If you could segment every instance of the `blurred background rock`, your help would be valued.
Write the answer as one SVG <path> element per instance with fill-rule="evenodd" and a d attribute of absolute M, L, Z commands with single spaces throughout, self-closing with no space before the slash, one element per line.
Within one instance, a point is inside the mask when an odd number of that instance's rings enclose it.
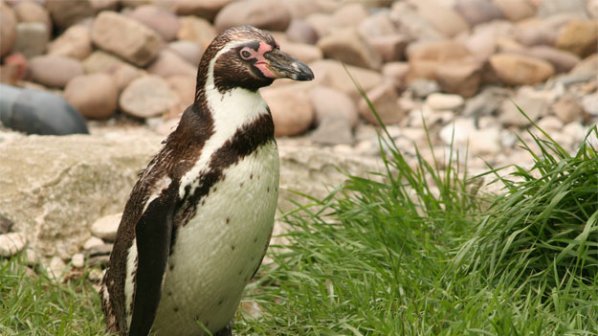
<path fill-rule="evenodd" d="M 277 136 L 298 145 L 331 146 L 336 151 L 375 157 L 377 150 L 375 127 L 377 122 L 348 75 L 348 70 L 368 95 L 392 134 L 406 152 L 412 151 L 411 141 L 421 146 L 425 140 L 424 121 L 430 130 L 434 146 L 443 149 L 453 141 L 457 147 L 470 146 L 472 166 L 483 167 L 482 157 L 491 163 L 508 163 L 518 159 L 515 137 L 531 125 L 519 112 L 513 101 L 565 146 L 572 149 L 583 139 L 586 129 L 598 120 L 597 78 L 598 74 L 598 0 L 267 0 L 1 0 L 0 4 L 1 46 L 1 80 L 4 84 L 58 94 L 87 119 L 91 133 L 115 132 L 142 127 L 160 135 L 168 134 L 176 124 L 181 113 L 194 97 L 196 68 L 204 50 L 216 34 L 231 26 L 249 24 L 272 32 L 283 49 L 312 67 L 317 78 L 308 84 L 279 81 L 262 91 L 273 112 Z M 6 99 L 6 90 L 0 90 L 0 98 Z"/>

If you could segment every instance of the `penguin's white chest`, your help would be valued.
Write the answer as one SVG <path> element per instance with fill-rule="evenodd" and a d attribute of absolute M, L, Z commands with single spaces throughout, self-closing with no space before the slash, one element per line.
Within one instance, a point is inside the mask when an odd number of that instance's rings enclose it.
<path fill-rule="evenodd" d="M 172 252 L 168 259 L 167 270 L 164 277 L 162 295 L 157 314 L 152 330 L 157 335 L 202 335 L 202 325 L 208 330 L 214 332 L 224 327 L 233 317 L 240 300 L 244 287 L 260 264 L 272 231 L 277 200 L 279 180 L 279 164 L 276 144 L 272 141 L 224 170 L 222 179 L 211 188 L 209 194 L 201 200 L 195 216 L 184 226 L 178 228 Z"/>

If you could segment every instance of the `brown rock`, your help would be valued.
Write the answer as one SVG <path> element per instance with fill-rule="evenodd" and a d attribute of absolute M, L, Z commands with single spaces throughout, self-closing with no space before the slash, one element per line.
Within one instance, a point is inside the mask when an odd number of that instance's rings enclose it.
<path fill-rule="evenodd" d="M 501 37 L 512 35 L 513 28 L 513 24 L 507 21 L 495 21 L 479 25 L 475 27 L 473 33 L 468 36 L 463 42 L 468 49 L 479 62 L 486 62 L 489 57 L 496 52 L 498 41 Z"/>
<path fill-rule="evenodd" d="M 374 69 L 379 69 L 382 62 L 380 55 L 360 36 L 356 29 L 348 28 L 347 29 L 337 30 L 322 38 L 318 42 L 318 46 L 327 58 L 335 59 L 348 64 L 360 67 Z"/>
<path fill-rule="evenodd" d="M 306 63 L 310 63 L 314 61 L 320 60 L 324 57 L 322 51 L 318 48 L 312 45 L 300 43 L 296 43 L 279 41 L 280 48 L 286 52 L 290 55 L 299 60 Z"/>
<path fill-rule="evenodd" d="M 230 27 L 247 24 L 263 29 L 278 31 L 285 31 L 289 25 L 291 20 L 291 16 L 289 10 L 281 1 L 275 0 L 245 0 L 247 1 L 234 2 L 227 5 L 219 12 L 215 19 L 214 24 L 217 31 L 221 32 Z"/>
<path fill-rule="evenodd" d="M 406 86 L 406 78 L 409 71 L 409 64 L 405 62 L 389 62 L 384 65 L 382 69 L 382 73 L 385 78 L 390 81 L 395 85 L 396 90 L 400 92 L 404 90 Z"/>
<path fill-rule="evenodd" d="M 50 34 L 52 30 L 52 23 L 49 15 L 45 8 L 40 5 L 36 2 L 29 0 L 24 1 L 20 1 L 14 6 L 14 10 L 17 18 L 19 22 L 34 22 L 41 23 L 46 25 L 48 34 Z"/>
<path fill-rule="evenodd" d="M 389 82 L 383 82 L 367 92 L 367 96 L 373 105 L 382 122 L 385 124 L 394 124 L 400 122 L 405 117 L 406 113 L 398 106 L 398 97 L 394 85 Z M 366 101 L 362 98 L 359 103 L 359 111 L 362 117 L 370 123 L 375 125 L 379 124 L 376 118 L 370 109 Z"/>
<path fill-rule="evenodd" d="M 463 62 L 461 63 L 444 63 L 439 65 L 436 69 L 435 78 L 443 92 L 458 94 L 464 97 L 472 97 L 477 93 L 482 79 L 482 65 L 476 62 Z"/>
<path fill-rule="evenodd" d="M 48 56 L 40 56 L 32 58 L 30 62 L 30 72 L 32 79 L 36 82 L 46 86 L 53 87 L 63 88 L 69 81 L 75 77 L 83 74 L 83 68 L 80 62 L 71 58 L 60 56 L 46 55 Z"/>
<path fill-rule="evenodd" d="M 531 124 L 529 120 L 518 110 L 517 106 L 526 113 L 531 120 L 535 121 L 542 117 L 548 115 L 549 107 L 553 100 L 553 98 L 549 92 L 536 91 L 530 87 L 521 87 L 512 99 L 503 101 L 499 111 L 499 119 L 505 126 L 514 126 L 525 127 Z"/>
<path fill-rule="evenodd" d="M 311 138 L 314 142 L 326 145 L 349 144 L 353 143 L 352 129 L 357 124 L 358 114 L 355 104 L 351 98 L 346 94 L 340 91 L 330 88 L 322 86 L 318 86 L 311 90 L 309 96 L 311 102 L 314 107 L 316 115 L 317 127 L 315 131 L 311 134 Z"/>
<path fill-rule="evenodd" d="M 92 7 L 95 13 L 98 13 L 102 11 L 110 10 L 114 11 L 118 10 L 118 9 L 120 2 L 119 0 L 90 0 L 91 2 Z M 141 0 L 136 0 L 136 3 L 141 3 Z"/>
<path fill-rule="evenodd" d="M 17 34 L 16 26 L 17 24 L 16 16 L 13 10 L 2 2 L 0 2 L 0 58 L 10 53 L 16 40 Z"/>
<path fill-rule="evenodd" d="M 338 28 L 341 27 L 354 27 L 358 25 L 369 16 L 367 9 L 360 3 L 350 3 L 343 5 L 334 12 L 331 17 L 331 25 Z"/>
<path fill-rule="evenodd" d="M 455 9 L 470 25 L 474 26 L 486 22 L 503 18 L 502 12 L 500 10 L 491 0 L 456 0 Z"/>
<path fill-rule="evenodd" d="M 393 4 L 391 14 L 390 12 L 390 17 L 399 28 L 399 32 L 404 34 L 410 39 L 433 40 L 439 40 L 445 37 L 439 32 L 426 20 L 418 15 L 414 6 L 403 1 L 398 1 Z"/>
<path fill-rule="evenodd" d="M 293 19 L 290 23 L 287 29 L 286 33 L 288 40 L 292 42 L 310 44 L 314 44 L 318 41 L 319 37 L 317 31 L 309 24 L 303 20 Z"/>
<path fill-rule="evenodd" d="M 57 37 L 49 46 L 49 54 L 53 55 L 64 56 L 82 60 L 89 56 L 92 50 L 90 30 L 86 25 L 73 25 L 67 29 L 64 33 Z"/>
<path fill-rule="evenodd" d="M 17 38 L 13 48 L 15 51 L 20 53 L 29 58 L 36 56 L 41 55 L 46 51 L 48 43 L 49 35 L 46 24 L 36 22 L 25 22 L 17 24 Z"/>
<path fill-rule="evenodd" d="M 378 72 L 357 67 L 351 66 L 344 66 L 341 62 L 330 60 L 321 60 L 308 64 L 315 74 L 315 81 L 343 92 L 349 94 L 352 98 L 356 99 L 360 96 L 355 84 L 351 78 L 361 87 L 366 91 L 371 89 L 382 81 L 382 77 Z"/>
<path fill-rule="evenodd" d="M 584 57 L 596 52 L 598 47 L 598 22 L 589 20 L 573 20 L 563 27 L 559 33 L 556 42 L 556 47 L 560 49 L 566 50 L 578 55 Z"/>
<path fill-rule="evenodd" d="M 575 121 L 583 119 L 583 110 L 581 106 L 577 100 L 573 95 L 569 94 L 565 94 L 556 101 L 551 107 L 553 112 L 562 122 L 566 124 Z"/>
<path fill-rule="evenodd" d="M 331 16 L 325 14 L 319 13 L 315 13 L 305 18 L 305 22 L 313 28 L 318 36 L 320 38 L 329 34 L 334 28 L 331 23 Z"/>
<path fill-rule="evenodd" d="M 410 44 L 407 50 L 407 56 L 409 60 L 410 70 L 407 80 L 411 81 L 418 78 L 434 79 L 437 67 L 444 63 L 468 60 L 471 58 L 471 54 L 463 44 L 455 41 L 428 41 Z"/>
<path fill-rule="evenodd" d="M 178 114 L 182 112 L 190 105 L 194 102 L 196 84 L 196 80 L 195 76 L 177 75 L 166 78 L 167 82 L 172 90 L 178 96 L 180 104 L 176 109 L 177 113 Z"/>
<path fill-rule="evenodd" d="M 187 75 L 192 77 L 197 74 L 197 70 L 196 66 L 191 65 L 179 56 L 173 52 L 166 49 L 159 52 L 159 54 L 155 61 L 151 63 L 147 70 L 150 74 L 154 74 L 160 76 L 164 78 L 176 75 Z"/>
<path fill-rule="evenodd" d="M 368 39 L 369 44 L 374 48 L 381 57 L 384 63 L 389 62 L 397 61 L 405 59 L 405 50 L 409 41 L 406 37 L 398 34 L 390 35 L 375 37 Z"/>
<path fill-rule="evenodd" d="M 261 93 L 264 99 L 267 103 L 271 111 L 275 126 L 275 136 L 291 136 L 304 133 L 312 124 L 314 120 L 314 110 L 307 94 L 304 90 L 298 90 L 292 85 L 278 88 L 272 87 L 262 89 Z"/>
<path fill-rule="evenodd" d="M 178 98 L 175 93 L 171 90 L 167 82 L 160 77 L 153 75 L 146 75 L 132 81 L 125 89 L 119 99 L 119 107 L 126 113 L 136 117 L 143 118 L 153 117 L 170 113 L 179 103 Z"/>
<path fill-rule="evenodd" d="M 567 72 L 574 68 L 580 61 L 580 58 L 576 55 L 570 52 L 562 50 L 547 46 L 537 46 L 527 49 L 523 49 L 519 52 L 523 54 L 538 58 L 547 61 L 553 65 L 557 73 L 563 72 Z"/>
<path fill-rule="evenodd" d="M 200 1 L 194 0 L 174 0 L 173 4 L 177 14 L 180 15 L 191 15 L 198 16 L 210 21 L 213 21 L 219 11 L 234 0 L 204 0 Z"/>
<path fill-rule="evenodd" d="M 129 14 L 130 17 L 134 19 L 157 32 L 165 41 L 170 41 L 176 38 L 179 27 L 179 22 L 177 16 L 170 12 L 160 7 L 153 5 L 144 5 L 138 7 Z"/>
<path fill-rule="evenodd" d="M 458 13 L 451 8 L 443 6 L 439 1 L 431 0 L 419 0 L 414 3 L 418 14 L 432 25 L 437 31 L 448 37 L 453 37 L 460 33 L 468 30 L 468 24 Z"/>
<path fill-rule="evenodd" d="M 94 43 L 102 49 L 115 54 L 132 63 L 139 66 L 144 66 L 151 62 L 157 55 L 162 42 L 161 38 L 157 33 L 138 22 L 134 20 L 113 12 L 103 12 L 98 15 L 93 24 L 91 33 L 91 37 Z"/>
<path fill-rule="evenodd" d="M 518 23 L 515 30 L 513 31 L 513 35 L 516 41 L 526 46 L 547 45 L 553 45 L 558 35 L 558 29 L 547 23 L 547 20 L 540 20 L 536 18 L 531 18 Z"/>
<path fill-rule="evenodd" d="M 110 75 L 103 73 L 92 74 L 79 76 L 72 79 L 67 85 L 64 92 L 64 98 L 84 116 L 91 119 L 107 119 L 113 115 L 117 106 L 118 91 L 113 79 Z"/>
<path fill-rule="evenodd" d="M 360 34 L 366 38 L 372 38 L 393 35 L 397 34 L 398 30 L 394 23 L 390 17 L 389 12 L 383 11 L 369 16 L 360 23 L 358 29 Z"/>
<path fill-rule="evenodd" d="M 200 18 L 190 16 L 188 17 L 184 17 L 180 19 L 180 27 L 176 37 L 180 40 L 184 40 L 193 42 L 198 44 L 204 51 L 210 43 L 216 37 L 217 33 L 216 31 L 208 21 Z"/>
<path fill-rule="evenodd" d="M 118 91 L 121 92 L 129 83 L 143 74 L 143 71 L 140 70 L 121 60 L 120 59 L 102 51 L 94 51 L 83 63 L 83 65 L 86 73 L 90 73 L 103 72 L 111 75 L 115 81 Z"/>
<path fill-rule="evenodd" d="M 554 74 L 554 67 L 549 63 L 540 59 L 527 56 L 503 53 L 494 55 L 490 59 L 490 65 L 492 69 L 497 76 L 499 80 L 508 85 L 533 85 L 544 81 Z"/>
<path fill-rule="evenodd" d="M 203 54 L 203 49 L 199 45 L 195 43 L 190 41 L 181 40 L 179 41 L 171 42 L 168 47 L 168 51 L 169 50 L 175 53 L 186 61 L 192 65 L 198 65 L 200 61 Z"/>
<path fill-rule="evenodd" d="M 535 13 L 535 9 L 533 5 L 530 0 L 493 0 L 494 4 L 499 8 L 505 17 L 511 21 L 517 21 L 533 16 Z"/>
<path fill-rule="evenodd" d="M 70 1 L 58 0 L 48 0 L 46 3 L 46 7 L 52 18 L 53 23 L 60 28 L 64 29 L 85 18 L 90 17 L 94 14 L 93 6 L 89 0 Z"/>
<path fill-rule="evenodd" d="M 304 19 L 310 15 L 316 13 L 323 13 L 328 14 L 332 13 L 340 7 L 340 3 L 335 0 L 286 0 L 285 3 L 289 9 L 291 13 L 293 18 Z"/>

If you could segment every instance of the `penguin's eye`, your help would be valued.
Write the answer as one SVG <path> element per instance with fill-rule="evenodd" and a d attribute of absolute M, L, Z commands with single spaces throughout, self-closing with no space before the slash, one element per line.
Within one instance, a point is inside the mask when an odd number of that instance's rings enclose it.
<path fill-rule="evenodd" d="M 241 58 L 245 60 L 249 60 L 249 59 L 253 58 L 253 54 L 247 49 L 249 48 L 243 48 L 240 52 L 240 54 Z"/>

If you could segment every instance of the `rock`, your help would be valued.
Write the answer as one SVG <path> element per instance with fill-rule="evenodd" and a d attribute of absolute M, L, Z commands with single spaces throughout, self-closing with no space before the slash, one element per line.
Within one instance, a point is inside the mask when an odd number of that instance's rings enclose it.
<path fill-rule="evenodd" d="M 70 57 L 76 59 L 83 60 L 89 56 L 92 50 L 90 30 L 86 25 L 73 25 L 67 29 L 64 33 L 57 37 L 49 46 L 49 54 L 53 55 Z"/>
<path fill-rule="evenodd" d="M 283 50 L 290 55 L 299 60 L 305 63 L 310 63 L 322 59 L 323 57 L 322 51 L 317 47 L 308 44 L 287 42 L 279 42 L 281 50 Z"/>
<path fill-rule="evenodd" d="M 389 82 L 383 82 L 367 92 L 367 96 L 371 102 L 380 118 L 381 121 L 385 124 L 394 124 L 400 122 L 406 115 L 405 111 L 401 110 L 397 102 L 398 98 L 394 85 Z M 359 102 L 358 106 L 361 116 L 370 123 L 375 125 L 379 124 L 376 118 L 370 109 L 366 101 L 362 98 Z"/>
<path fill-rule="evenodd" d="M 77 253 L 73 255 L 71 259 L 71 265 L 76 268 L 83 268 L 85 264 L 85 258 L 83 254 L 81 253 Z"/>
<path fill-rule="evenodd" d="M 285 31 L 289 25 L 291 20 L 291 16 L 287 7 L 281 2 L 277 0 L 248 0 L 239 2 L 233 2 L 224 7 L 217 15 L 214 22 L 214 26 L 220 33 L 230 27 L 247 24 L 263 29 L 277 31 Z"/>
<path fill-rule="evenodd" d="M 9 7 L 2 2 L 0 4 L 0 57 L 4 56 L 11 52 L 17 36 L 17 21 L 16 16 L 12 8 Z"/>
<path fill-rule="evenodd" d="M 112 76 L 116 84 L 118 91 L 121 92 L 135 79 L 143 75 L 144 72 L 119 59 L 107 53 L 100 51 L 94 51 L 83 63 L 83 65 L 86 73 L 92 73 L 101 72 L 109 74 Z"/>
<path fill-rule="evenodd" d="M 513 35 L 518 42 L 526 46 L 533 46 L 544 45 L 553 46 L 558 38 L 558 33 L 564 25 L 572 19 L 570 16 L 560 15 L 547 19 L 541 20 L 537 18 L 528 19 L 520 23 L 518 23 Z"/>
<path fill-rule="evenodd" d="M 427 21 L 418 15 L 413 5 L 407 3 L 403 1 L 398 1 L 393 4 L 391 14 L 390 12 L 390 17 L 399 29 L 399 32 L 405 34 L 409 39 L 428 40 L 440 40 L 445 37 L 439 32 Z"/>
<path fill-rule="evenodd" d="M 347 29 L 337 30 L 322 38 L 318 42 L 318 46 L 327 58 L 335 59 L 348 64 L 364 68 L 377 69 L 381 68 L 382 59 L 362 37 L 358 33 L 356 29 L 349 28 Z"/>
<path fill-rule="evenodd" d="M 15 255 L 24 249 L 27 243 L 27 237 L 23 233 L 17 232 L 10 233 L 0 234 L 0 257 L 10 257 Z"/>
<path fill-rule="evenodd" d="M 319 124 L 325 119 L 342 119 L 347 121 L 347 125 L 351 128 L 356 125 L 358 118 L 357 110 L 355 104 L 349 95 L 341 91 L 331 88 L 323 86 L 317 86 L 310 91 L 309 98 L 316 114 L 316 120 Z"/>
<path fill-rule="evenodd" d="M 70 26 L 85 18 L 90 17 L 94 14 L 94 8 L 89 0 L 68 1 L 58 0 L 48 0 L 46 3 L 46 8 L 49 12 L 52 18 L 53 23 L 61 29 L 65 29 Z"/>
<path fill-rule="evenodd" d="M 5 234 L 11 232 L 12 228 L 14 224 L 12 221 L 1 214 L 0 215 L 0 234 Z"/>
<path fill-rule="evenodd" d="M 453 143 L 459 146 L 467 145 L 472 135 L 476 130 L 475 126 L 472 119 L 466 118 L 456 118 L 455 121 L 443 127 L 440 132 L 439 135 L 440 138 L 445 145 L 449 145 Z"/>
<path fill-rule="evenodd" d="M 179 15 L 191 15 L 198 16 L 207 20 L 213 21 L 219 11 L 234 0 L 204 0 L 200 1 L 194 0 L 175 0 L 173 4 L 176 12 Z"/>
<path fill-rule="evenodd" d="M 63 276 L 65 273 L 66 269 L 66 265 L 63 260 L 59 257 L 57 256 L 53 256 L 48 265 L 44 266 L 47 274 L 49 278 L 55 281 L 61 281 Z"/>
<path fill-rule="evenodd" d="M 157 55 L 162 42 L 161 38 L 157 33 L 138 22 L 134 20 L 113 12 L 102 12 L 95 19 L 92 27 L 91 36 L 92 40 L 97 46 L 106 51 L 113 53 L 127 61 L 139 66 L 144 66 L 151 62 Z"/>
<path fill-rule="evenodd" d="M 469 143 L 469 147 L 471 151 L 474 155 L 479 155 L 490 154 L 495 155 L 501 152 L 501 129 L 498 127 L 493 127 L 473 131 Z"/>
<path fill-rule="evenodd" d="M 98 218 L 91 226 L 91 233 L 96 237 L 103 239 L 103 240 L 113 242 L 116 238 L 116 234 L 121 220 L 122 214 L 118 213 Z"/>
<path fill-rule="evenodd" d="M 533 5 L 530 0 L 493 0 L 494 4 L 500 9 L 504 16 L 511 21 L 519 21 L 526 18 L 533 16 L 535 13 L 535 9 Z"/>
<path fill-rule="evenodd" d="M 320 13 L 315 13 L 305 18 L 305 22 L 314 29 L 318 37 L 320 38 L 329 34 L 334 28 L 331 22 L 331 16 Z"/>
<path fill-rule="evenodd" d="M 450 38 L 455 36 L 462 32 L 467 31 L 469 27 L 467 23 L 461 15 L 451 8 L 444 5 L 434 0 L 419 0 L 413 2 L 420 17 L 424 18 L 427 21 L 439 32 L 445 36 Z"/>
<path fill-rule="evenodd" d="M 564 26 L 559 33 L 556 42 L 556 47 L 560 49 L 566 50 L 578 55 L 581 57 L 585 57 L 597 51 L 598 45 L 596 42 L 598 39 L 598 22 L 589 20 L 573 20 Z"/>
<path fill-rule="evenodd" d="M 323 145 L 343 145 L 341 144 L 351 145 L 353 142 L 352 128 L 348 121 L 345 119 L 327 116 L 321 119 L 317 127 L 311 135 L 311 140 L 315 143 Z"/>
<path fill-rule="evenodd" d="M 471 97 L 477 93 L 482 80 L 482 67 L 478 62 L 460 62 L 440 64 L 436 67 L 435 78 L 443 92 L 458 94 L 465 97 Z"/>
<path fill-rule="evenodd" d="M 504 100 L 501 106 L 500 111 L 499 119 L 504 125 L 524 127 L 530 125 L 530 121 L 518 110 L 517 105 L 533 122 L 548 114 L 550 104 L 552 103 L 553 98 L 546 93 L 541 91 L 536 91 L 529 87 L 521 87 L 515 96 L 512 100 Z"/>
<path fill-rule="evenodd" d="M 472 26 L 482 23 L 503 18 L 501 10 L 490 0 L 457 0 L 455 4 L 455 10 Z"/>
<path fill-rule="evenodd" d="M 396 34 L 397 35 L 390 35 L 370 38 L 368 41 L 370 45 L 374 48 L 381 57 L 384 63 L 390 62 L 397 61 L 405 59 L 404 55 L 406 47 L 407 47 L 408 41 L 404 36 Z"/>
<path fill-rule="evenodd" d="M 279 88 L 265 88 L 261 90 L 261 94 L 270 108 L 275 126 L 275 135 L 279 137 L 284 136 L 291 136 L 304 133 L 314 122 L 315 114 L 306 91 L 296 89 L 295 84 Z"/>
<path fill-rule="evenodd" d="M 361 35 L 367 39 L 372 38 L 394 35 L 398 34 L 398 30 L 394 23 L 391 19 L 389 11 L 381 11 L 365 18 L 359 25 L 358 30 Z"/>
<path fill-rule="evenodd" d="M 331 19 L 331 26 L 338 28 L 354 27 L 369 17 L 369 13 L 362 3 L 348 3 L 347 4 L 343 4 L 332 14 Z"/>
<path fill-rule="evenodd" d="M 564 13 L 572 13 L 580 17 L 586 17 L 586 0 L 552 0 L 550 1 L 540 1 L 537 12 L 537 16 L 544 18 Z"/>
<path fill-rule="evenodd" d="M 546 116 L 542 118 L 537 122 L 538 127 L 550 133 L 555 132 L 559 132 L 563 127 L 564 126 L 562 121 L 556 117 L 552 116 Z"/>
<path fill-rule="evenodd" d="M 553 65 L 557 73 L 566 72 L 570 71 L 572 69 L 580 62 L 580 58 L 576 55 L 572 53 L 547 46 L 537 46 L 527 49 L 523 49 L 517 53 L 519 53 L 547 61 Z"/>
<path fill-rule="evenodd" d="M 558 99 L 551 107 L 553 112 L 562 122 L 566 124 L 575 121 L 581 120 L 583 116 L 583 110 L 577 100 L 573 95 L 569 94 L 565 94 Z"/>
<path fill-rule="evenodd" d="M 164 41 L 171 41 L 176 38 L 179 27 L 178 17 L 171 12 L 155 5 L 145 5 L 135 8 L 128 16 L 132 18 L 152 29 L 160 35 Z"/>
<path fill-rule="evenodd" d="M 49 33 L 45 24 L 34 22 L 29 23 L 21 23 L 17 24 L 17 38 L 14 47 L 14 51 L 21 53 L 27 58 L 34 57 L 45 53 L 47 46 Z"/>
<path fill-rule="evenodd" d="M 374 71 L 352 66 L 343 66 L 343 64 L 337 61 L 329 60 L 321 60 L 309 64 L 315 75 L 315 81 L 332 88 L 337 89 L 350 95 L 352 98 L 357 99 L 360 95 L 351 77 L 363 88 L 363 90 L 368 91 L 382 81 L 382 76 L 378 73 Z"/>
<path fill-rule="evenodd" d="M 98 12 L 110 10 L 113 11 L 117 11 L 120 4 L 120 0 L 90 0 L 91 2 L 92 7 L 95 13 L 100 13 Z M 142 0 L 132 0 L 138 3 L 142 3 Z M 123 6 L 127 0 L 123 0 Z"/>
<path fill-rule="evenodd" d="M 178 75 L 182 75 L 195 76 L 197 73 L 197 67 L 192 65 L 188 63 L 182 58 L 175 53 L 166 49 L 161 51 L 155 61 L 150 64 L 147 70 L 150 74 L 154 74 L 160 76 L 164 78 L 171 76 Z"/>
<path fill-rule="evenodd" d="M 216 37 L 217 33 L 216 31 L 209 22 L 203 19 L 194 17 L 184 17 L 180 19 L 180 27 L 176 37 L 180 40 L 190 41 L 196 43 L 204 51 L 215 37 Z"/>
<path fill-rule="evenodd" d="M 90 119 L 106 119 L 111 117 L 114 113 L 117 106 L 118 90 L 112 76 L 104 73 L 96 73 L 92 74 L 78 76 L 69 81 L 64 91 L 64 98 L 84 116 Z"/>
<path fill-rule="evenodd" d="M 178 75 L 174 76 L 171 76 L 166 79 L 168 83 L 173 92 L 177 95 L 179 99 L 179 106 L 175 108 L 177 115 L 182 112 L 190 105 L 193 103 L 195 96 L 196 80 L 195 76 Z"/>
<path fill-rule="evenodd" d="M 478 62 L 486 62 L 490 56 L 497 51 L 498 40 L 506 36 L 511 36 L 513 33 L 513 24 L 507 21 L 493 21 L 485 24 L 482 24 L 475 27 L 473 33 L 463 39 L 463 43 L 472 54 Z"/>
<path fill-rule="evenodd" d="M 84 250 L 90 250 L 93 248 L 104 244 L 103 240 L 97 237 L 94 237 L 92 236 L 84 242 L 83 247 Z"/>
<path fill-rule="evenodd" d="M 410 44 L 407 50 L 407 55 L 410 66 L 410 70 L 407 81 L 409 81 L 420 78 L 434 79 L 437 67 L 444 63 L 468 60 L 471 58 L 471 54 L 465 46 L 461 43 L 453 41 L 426 41 Z"/>
<path fill-rule="evenodd" d="M 433 80 L 421 79 L 415 79 L 409 83 L 408 89 L 418 98 L 424 98 L 433 93 L 441 91 L 437 82 Z"/>
<path fill-rule="evenodd" d="M 47 55 L 45 56 L 38 56 L 31 59 L 30 64 L 30 68 L 31 78 L 36 82 L 46 86 L 61 88 L 65 87 L 68 82 L 75 77 L 83 74 L 83 68 L 80 62 L 71 58 L 60 56 Z"/>
<path fill-rule="evenodd" d="M 383 76 L 394 84 L 397 91 L 400 92 L 404 90 L 406 86 L 406 78 L 409 71 L 409 67 L 408 63 L 404 62 L 390 62 L 383 65 L 382 72 Z"/>
<path fill-rule="evenodd" d="M 289 41 L 297 43 L 314 44 L 318 41 L 319 37 L 318 34 L 314 28 L 303 20 L 293 19 L 290 23 L 286 31 L 286 34 L 289 40 Z"/>
<path fill-rule="evenodd" d="M 593 117 L 597 117 L 598 115 L 598 93 L 592 93 L 594 94 L 587 95 L 582 98 L 581 103 L 582 106 L 585 112 Z"/>
<path fill-rule="evenodd" d="M 465 116 L 472 116 L 476 119 L 485 116 L 489 116 L 495 113 L 500 107 L 503 101 L 509 100 L 509 91 L 505 89 L 497 87 L 490 87 L 487 88 L 479 94 L 472 98 L 467 100 L 463 114 Z"/>
<path fill-rule="evenodd" d="M 24 22 L 35 22 L 45 24 L 47 33 L 50 34 L 52 30 L 52 23 L 49 15 L 47 11 L 41 5 L 34 1 L 18 1 L 14 7 L 15 14 L 19 22 L 23 23 Z"/>
<path fill-rule="evenodd" d="M 154 75 L 146 75 L 132 81 L 124 90 L 119 99 L 119 105 L 123 112 L 139 118 L 147 118 L 167 114 L 179 103 L 178 98 L 165 81 L 164 79 Z"/>
<path fill-rule="evenodd" d="M 199 63 L 203 54 L 203 49 L 199 47 L 199 45 L 195 43 L 190 41 L 181 40 L 179 41 L 171 42 L 168 47 L 168 50 L 172 51 L 175 53 L 187 62 L 192 65 L 197 66 Z"/>
<path fill-rule="evenodd" d="M 463 106 L 464 100 L 461 96 L 452 94 L 433 93 L 427 97 L 426 102 L 427 106 L 434 110 L 450 110 L 454 111 L 458 109 Z"/>
<path fill-rule="evenodd" d="M 549 63 L 540 59 L 521 55 L 504 53 L 493 55 L 490 59 L 490 63 L 491 67 L 499 79 L 504 83 L 508 85 L 533 85 L 544 81 L 554 74 L 554 67 Z"/>
<path fill-rule="evenodd" d="M 341 4 L 337 1 L 333 0 L 286 0 L 285 3 L 289 9 L 291 13 L 293 18 L 298 18 L 303 19 L 312 14 L 317 13 L 322 13 L 329 14 L 333 12 L 339 8 Z"/>

